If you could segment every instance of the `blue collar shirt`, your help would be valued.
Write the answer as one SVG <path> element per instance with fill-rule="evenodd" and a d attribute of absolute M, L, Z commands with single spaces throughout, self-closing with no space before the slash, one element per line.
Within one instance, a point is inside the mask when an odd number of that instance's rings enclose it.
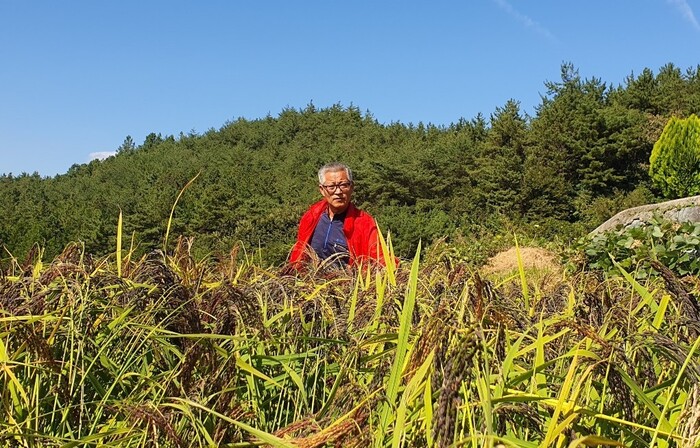
<path fill-rule="evenodd" d="M 345 213 L 334 215 L 333 219 L 331 220 L 327 211 L 321 214 L 321 216 L 311 238 L 310 245 L 321 260 L 325 260 L 331 257 L 336 257 L 338 262 L 343 264 L 347 264 L 349 260 L 348 244 L 343 229 Z"/>

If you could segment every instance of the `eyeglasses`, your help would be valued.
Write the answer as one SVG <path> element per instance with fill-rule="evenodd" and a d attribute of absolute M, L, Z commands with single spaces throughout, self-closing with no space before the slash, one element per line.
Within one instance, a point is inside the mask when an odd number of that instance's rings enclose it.
<path fill-rule="evenodd" d="M 338 188 L 342 192 L 347 192 L 353 186 L 352 182 L 342 182 L 342 183 L 327 185 L 320 185 L 320 187 L 324 188 L 326 192 L 330 194 L 334 193 Z"/>

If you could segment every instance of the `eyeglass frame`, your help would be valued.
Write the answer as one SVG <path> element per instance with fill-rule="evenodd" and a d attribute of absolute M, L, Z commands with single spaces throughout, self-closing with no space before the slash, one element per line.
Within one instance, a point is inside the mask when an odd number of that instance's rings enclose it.
<path fill-rule="evenodd" d="M 353 187 L 354 183 L 351 181 L 347 181 L 339 183 L 329 185 L 319 184 L 319 187 L 324 189 L 328 194 L 334 194 L 339 188 L 341 192 L 347 192 Z"/>

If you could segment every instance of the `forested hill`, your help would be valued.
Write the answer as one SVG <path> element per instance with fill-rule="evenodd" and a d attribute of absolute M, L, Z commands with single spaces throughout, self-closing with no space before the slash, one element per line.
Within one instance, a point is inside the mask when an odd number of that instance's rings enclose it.
<path fill-rule="evenodd" d="M 0 176 L 0 243 L 17 258 L 23 258 L 36 242 L 44 249 L 47 258 L 61 252 L 68 242 L 82 241 L 91 254 L 113 252 L 119 212 L 123 213 L 125 246 L 133 239 L 140 253 L 161 247 L 171 209 L 183 187 L 197 176 L 176 205 L 170 235 L 191 237 L 195 254 L 226 254 L 237 244 L 249 252 L 259 249 L 267 262 L 282 263 L 292 243 L 299 217 L 308 205 L 319 197 L 316 176 L 319 165 L 336 160 L 347 162 L 356 173 L 356 203 L 376 216 L 383 231 L 390 230 L 398 254 L 408 257 L 420 238 L 425 245 L 445 236 L 455 241 L 477 240 L 483 232 L 495 234 L 507 226 L 537 224 L 544 237 L 568 229 L 590 230 L 621 208 L 655 200 L 649 181 L 648 164 L 652 147 L 670 116 L 700 115 L 700 67 L 684 70 L 669 64 L 655 72 L 650 69 L 629 76 L 623 86 L 613 86 L 600 79 L 582 79 L 573 66 L 564 63 L 560 81 L 545 83 L 547 91 L 534 117 L 526 116 L 512 100 L 489 115 L 459 120 L 448 126 L 377 123 L 370 113 L 351 107 L 284 109 L 279 115 L 252 120 L 239 119 L 207 133 L 164 137 L 154 132 L 140 146 L 127 138 L 115 157 L 72 167 L 66 174 L 47 179 L 34 175 Z"/>

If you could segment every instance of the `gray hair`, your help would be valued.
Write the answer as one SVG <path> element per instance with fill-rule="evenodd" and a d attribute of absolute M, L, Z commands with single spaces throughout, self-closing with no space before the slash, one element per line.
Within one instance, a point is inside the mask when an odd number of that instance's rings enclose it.
<path fill-rule="evenodd" d="M 329 172 L 345 171 L 348 179 L 351 183 L 353 180 L 353 175 L 351 169 L 346 165 L 342 163 L 338 162 L 334 162 L 326 164 L 319 169 L 318 174 L 319 183 L 323 185 L 325 174 Z"/>

